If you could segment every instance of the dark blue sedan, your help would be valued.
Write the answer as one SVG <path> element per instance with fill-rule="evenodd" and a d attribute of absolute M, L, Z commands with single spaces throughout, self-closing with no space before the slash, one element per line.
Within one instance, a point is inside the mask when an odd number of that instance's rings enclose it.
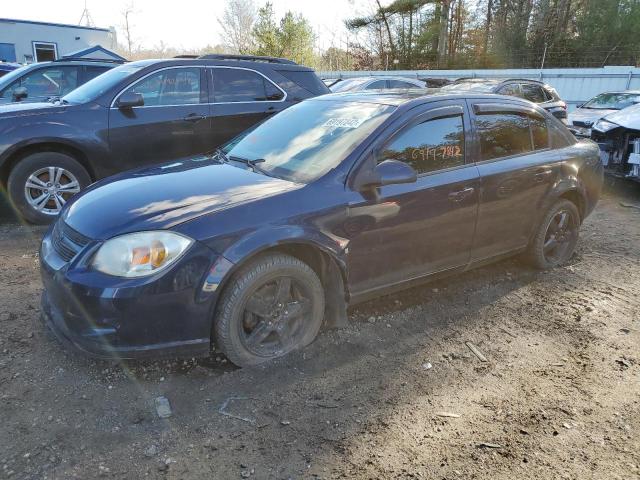
<path fill-rule="evenodd" d="M 327 95 L 308 100 L 283 111 L 215 153 L 116 176 L 95 184 L 66 204 L 59 219 L 43 238 L 40 259 L 44 285 L 43 318 L 61 340 L 93 356 L 128 358 L 165 355 L 207 355 L 213 343 L 236 365 L 255 365 L 311 343 L 323 325 L 344 325 L 347 305 L 522 252 L 538 268 L 550 268 L 568 261 L 576 246 L 580 224 L 596 205 L 602 184 L 602 169 L 597 145 L 587 140 L 578 142 L 559 121 L 539 107 L 521 99 L 493 95 L 396 92 Z"/>

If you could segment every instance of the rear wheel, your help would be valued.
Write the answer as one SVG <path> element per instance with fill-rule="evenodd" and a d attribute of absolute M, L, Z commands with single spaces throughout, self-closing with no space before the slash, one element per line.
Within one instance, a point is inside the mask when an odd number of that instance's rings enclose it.
<path fill-rule="evenodd" d="M 49 224 L 55 219 L 66 202 L 74 195 L 90 184 L 91 180 L 89 175 L 82 165 L 69 155 L 57 152 L 39 152 L 27 156 L 18 162 L 9 175 L 8 186 L 8 192 L 12 203 L 22 216 L 31 223 L 40 224 Z"/>
<path fill-rule="evenodd" d="M 526 254 L 530 263 L 534 266 L 541 269 L 549 269 L 564 264 L 572 257 L 578 240 L 580 223 L 579 211 L 573 202 L 563 199 L 555 203 L 547 212 L 539 226 Z"/>
<path fill-rule="evenodd" d="M 257 259 L 240 271 L 223 293 L 214 324 L 215 345 L 222 350 L 231 362 L 239 366 L 256 365 L 288 353 L 293 350 L 304 347 L 314 340 L 320 329 L 324 311 L 324 292 L 319 278 L 311 268 L 297 258 L 282 254 L 270 254 Z"/>

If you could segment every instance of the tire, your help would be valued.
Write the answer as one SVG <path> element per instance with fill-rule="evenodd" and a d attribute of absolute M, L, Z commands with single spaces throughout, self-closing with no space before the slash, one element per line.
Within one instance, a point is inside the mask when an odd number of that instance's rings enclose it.
<path fill-rule="evenodd" d="M 20 160 L 13 168 L 9 176 L 7 188 L 12 205 L 16 208 L 23 218 L 34 224 L 48 224 L 55 220 L 62 205 L 68 201 L 72 196 L 88 186 L 91 182 L 90 176 L 84 167 L 72 157 L 66 154 L 57 152 L 39 152 L 27 156 Z M 50 182 L 52 172 L 54 178 Z M 41 197 L 44 201 L 38 201 Z M 34 187 L 29 189 L 28 185 Z M 58 183 L 53 182 L 57 179 Z"/>
<path fill-rule="evenodd" d="M 538 269 L 550 269 L 566 263 L 573 255 L 578 240 L 580 223 L 580 216 L 577 206 L 569 200 L 561 199 L 551 206 L 541 221 L 525 254 L 526 261 Z M 567 223 L 567 228 L 560 228 L 563 217 Z"/>
<path fill-rule="evenodd" d="M 324 290 L 316 273 L 306 264 L 294 257 L 283 254 L 269 254 L 256 259 L 238 272 L 222 294 L 214 322 L 214 342 L 233 364 L 241 367 L 257 365 L 281 356 L 310 344 L 316 337 L 322 324 L 325 304 Z"/>

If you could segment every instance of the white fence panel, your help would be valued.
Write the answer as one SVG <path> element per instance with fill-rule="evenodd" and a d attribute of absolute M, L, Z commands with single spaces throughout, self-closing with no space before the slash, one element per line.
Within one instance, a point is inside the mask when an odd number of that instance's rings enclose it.
<path fill-rule="evenodd" d="M 583 68 L 549 69 L 536 70 L 532 69 L 496 69 L 474 70 L 424 70 L 402 71 L 347 71 L 317 72 L 321 78 L 343 78 L 363 76 L 394 75 L 414 78 L 419 77 L 446 78 L 452 80 L 462 77 L 495 78 L 524 78 L 540 80 L 554 87 L 569 106 L 569 111 L 600 93 L 611 91 L 618 91 L 632 89 L 640 90 L 640 68 L 629 66 L 608 66 L 601 68 Z"/>

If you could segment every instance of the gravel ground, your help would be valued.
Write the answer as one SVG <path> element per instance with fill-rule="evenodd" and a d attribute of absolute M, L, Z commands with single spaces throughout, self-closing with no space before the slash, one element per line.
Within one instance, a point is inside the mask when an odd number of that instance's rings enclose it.
<path fill-rule="evenodd" d="M 194 479 L 272 478 L 557 479 L 640 479 L 640 210 L 624 204 L 640 205 L 640 188 L 635 184 L 625 193 L 607 193 L 592 216 L 584 223 L 579 249 L 571 264 L 547 273 L 534 272 L 513 259 L 352 308 L 349 328 L 325 332 L 308 348 L 264 367 L 237 369 L 215 354 L 208 360 L 118 364 L 92 361 L 63 350 L 39 324 L 40 283 L 36 255 L 41 229 L 18 225 L 5 207 L 0 214 L 0 478 L 40 479 L 141 478 Z M 169 418 L 159 418 L 153 399 L 166 396 L 173 412 Z M 487 359 L 482 362 L 466 344 L 470 341 Z"/>

